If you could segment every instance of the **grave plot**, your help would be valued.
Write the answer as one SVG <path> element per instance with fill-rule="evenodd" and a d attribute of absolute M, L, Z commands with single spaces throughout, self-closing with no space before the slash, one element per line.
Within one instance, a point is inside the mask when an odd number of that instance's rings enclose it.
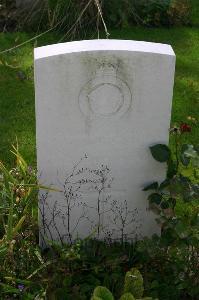
<path fill-rule="evenodd" d="M 164 163 L 160 164 L 154 161 L 150 154 L 149 146 L 158 143 L 168 143 L 175 63 L 175 54 L 169 45 L 123 40 L 93 40 L 67 43 L 47 46 L 35 49 L 35 80 L 38 172 L 39 179 L 43 184 L 52 186 L 59 190 L 55 192 L 40 192 L 40 207 L 41 245 L 46 238 L 61 241 L 71 241 L 78 237 L 83 238 L 92 233 L 96 238 L 120 239 L 124 240 L 142 236 L 149 236 L 159 232 L 154 215 L 148 208 L 146 195 L 141 188 L 148 183 L 148 178 L 157 181 L 164 178 L 166 167 Z"/>

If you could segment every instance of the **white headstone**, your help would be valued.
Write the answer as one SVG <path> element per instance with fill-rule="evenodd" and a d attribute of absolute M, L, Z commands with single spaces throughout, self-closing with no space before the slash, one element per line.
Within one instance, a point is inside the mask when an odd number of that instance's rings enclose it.
<path fill-rule="evenodd" d="M 41 235 L 56 240 L 72 240 L 77 237 L 85 237 L 92 233 L 99 238 L 128 239 L 137 235 L 149 236 L 160 231 L 156 224 L 154 214 L 148 210 L 148 202 L 142 188 L 148 182 L 164 179 L 165 173 L 165 164 L 160 164 L 153 159 L 148 147 L 157 143 L 168 143 L 175 63 L 175 55 L 170 45 L 124 40 L 90 40 L 51 45 L 35 49 L 35 77 L 37 144 L 37 157 L 40 182 L 58 188 L 61 192 L 47 192 L 41 191 L 40 198 Z"/>

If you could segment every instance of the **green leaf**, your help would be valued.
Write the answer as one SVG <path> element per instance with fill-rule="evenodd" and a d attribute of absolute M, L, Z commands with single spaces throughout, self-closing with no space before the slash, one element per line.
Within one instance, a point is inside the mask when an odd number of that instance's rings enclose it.
<path fill-rule="evenodd" d="M 168 179 L 166 179 L 160 184 L 159 189 L 162 190 L 169 186 L 170 184 L 170 180 Z"/>
<path fill-rule="evenodd" d="M 189 144 L 183 144 L 181 148 L 181 153 L 183 153 L 189 148 Z"/>
<path fill-rule="evenodd" d="M 198 168 L 199 168 L 199 155 L 194 158 L 192 160 L 193 167 Z"/>
<path fill-rule="evenodd" d="M 12 286 L 7 284 L 1 283 L 0 282 L 0 286 L 2 287 L 2 293 L 11 293 L 20 294 L 20 293 L 19 289 L 15 288 Z"/>
<path fill-rule="evenodd" d="M 157 190 L 159 185 L 158 186 L 158 182 L 154 182 L 146 186 L 143 190 L 144 191 L 153 190 Z"/>
<path fill-rule="evenodd" d="M 69 288 L 72 283 L 72 276 L 66 276 L 63 281 L 63 285 L 65 288 Z"/>
<path fill-rule="evenodd" d="M 181 148 L 180 158 L 181 162 L 184 166 L 188 166 L 190 162 L 190 157 L 187 157 L 185 154 L 185 150 L 186 152 L 189 147 L 189 145 L 187 144 L 183 144 Z"/>
<path fill-rule="evenodd" d="M 184 153 L 180 155 L 180 158 L 181 162 L 184 166 L 188 166 L 190 162 L 190 158 L 184 155 Z"/>
<path fill-rule="evenodd" d="M 177 173 L 178 170 L 177 165 L 172 159 L 169 159 L 168 161 L 168 165 L 167 176 L 169 179 L 173 178 Z"/>
<path fill-rule="evenodd" d="M 180 221 L 179 221 L 175 227 L 175 230 L 178 235 L 180 238 L 184 238 L 188 237 L 189 234 L 188 229 L 186 225 Z"/>
<path fill-rule="evenodd" d="M 157 289 L 159 286 L 159 282 L 157 280 L 153 280 L 155 281 L 152 281 L 151 285 L 151 289 Z"/>
<path fill-rule="evenodd" d="M 120 299 L 121 300 L 135 300 L 134 296 L 130 293 L 126 293 L 122 295 Z"/>
<path fill-rule="evenodd" d="M 185 156 L 185 160 L 188 161 L 192 160 L 193 166 L 197 168 L 199 167 L 199 155 L 198 146 L 193 147 L 195 146 L 188 144 L 186 144 L 182 146 L 182 150 L 181 148 L 183 159 Z"/>
<path fill-rule="evenodd" d="M 183 283 L 181 283 L 177 285 L 177 289 L 180 290 L 186 289 L 185 288 L 185 287 Z"/>
<path fill-rule="evenodd" d="M 8 246 L 3 244 L 4 245 L 0 245 L 0 251 L 1 259 L 3 256 L 3 254 L 6 254 L 8 249 Z"/>
<path fill-rule="evenodd" d="M 168 201 L 169 207 L 174 208 L 175 208 L 176 204 L 176 199 L 171 197 L 168 199 Z"/>
<path fill-rule="evenodd" d="M 197 179 L 198 181 L 199 177 L 199 170 L 195 169 L 194 168 L 193 174 L 196 180 Z"/>
<path fill-rule="evenodd" d="M 99 286 L 95 288 L 93 295 L 93 297 L 98 297 L 104 300 L 114 300 L 114 298 L 112 294 L 107 288 L 102 286 Z"/>
<path fill-rule="evenodd" d="M 162 201 L 160 206 L 161 206 L 162 209 L 166 209 L 169 208 L 169 202 L 165 200 L 163 201 Z"/>
<path fill-rule="evenodd" d="M 155 204 L 159 205 L 161 203 L 162 199 L 162 195 L 158 193 L 154 193 L 150 195 L 149 195 L 148 199 L 151 204 L 155 203 Z"/>
<path fill-rule="evenodd" d="M 187 147 L 185 151 L 184 152 L 184 153 L 187 157 L 194 158 L 197 156 L 197 151 L 195 150 L 193 145 L 187 145 Z"/>
<path fill-rule="evenodd" d="M 155 145 L 150 147 L 150 150 L 152 155 L 154 159 L 160 162 L 167 162 L 169 160 L 170 156 L 170 151 L 168 147 L 169 146 L 167 146 L 163 144 L 157 144 Z"/>

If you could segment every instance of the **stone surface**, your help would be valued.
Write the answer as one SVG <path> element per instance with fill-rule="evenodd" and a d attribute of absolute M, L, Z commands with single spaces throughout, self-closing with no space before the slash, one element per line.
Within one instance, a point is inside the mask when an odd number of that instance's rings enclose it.
<path fill-rule="evenodd" d="M 100 238 L 129 238 L 142 235 L 147 236 L 159 231 L 152 212 L 148 210 L 147 193 L 142 191 L 142 187 L 149 182 L 163 179 L 165 175 L 165 163 L 161 164 L 153 160 L 148 147 L 156 143 L 168 143 L 175 63 L 175 54 L 169 45 L 123 40 L 90 40 L 52 45 L 35 49 L 35 81 L 37 137 L 37 157 L 40 182 L 57 188 L 61 191 L 47 193 L 40 191 L 40 202 L 41 236 L 47 236 L 51 239 L 62 240 L 74 240 L 77 236 L 84 237 L 91 233 Z"/>

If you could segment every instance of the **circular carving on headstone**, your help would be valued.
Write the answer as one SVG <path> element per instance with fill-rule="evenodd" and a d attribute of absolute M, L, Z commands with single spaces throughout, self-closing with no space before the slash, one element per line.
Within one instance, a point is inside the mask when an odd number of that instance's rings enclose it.
<path fill-rule="evenodd" d="M 97 86 L 88 94 L 88 101 L 89 101 L 92 112 L 98 115 L 105 116 L 109 116 L 114 114 L 117 113 L 123 104 L 124 101 L 122 93 L 120 89 L 115 85 L 109 83 L 105 83 Z"/>
<path fill-rule="evenodd" d="M 114 75 L 104 75 L 98 76 L 91 80 L 81 89 L 79 96 L 79 103 L 80 109 L 84 115 L 90 118 L 103 117 L 107 117 L 111 118 L 117 116 L 121 116 L 128 111 L 131 105 L 132 99 L 131 91 L 126 83 L 122 80 Z"/>

